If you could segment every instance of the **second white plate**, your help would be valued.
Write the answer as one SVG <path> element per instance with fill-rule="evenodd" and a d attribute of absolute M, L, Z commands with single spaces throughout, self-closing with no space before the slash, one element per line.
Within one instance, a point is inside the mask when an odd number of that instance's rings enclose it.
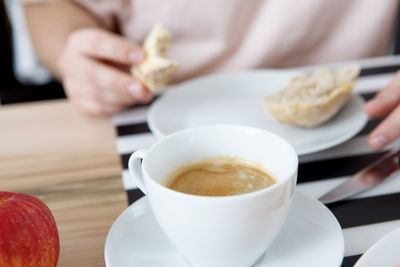
<path fill-rule="evenodd" d="M 354 267 L 364 267 L 387 266 L 391 266 L 393 267 L 400 266 L 400 256 L 399 252 L 400 244 L 400 228 L 398 228 L 387 234 L 370 247 L 357 262 Z"/>
<path fill-rule="evenodd" d="M 299 155 L 315 152 L 335 146 L 351 138 L 361 130 L 367 121 L 367 117 L 363 111 L 363 100 L 359 97 L 354 95 L 333 119 L 319 127 L 309 129 L 284 125 L 275 121 L 263 107 L 262 103 L 264 98 L 288 84 L 294 72 L 274 70 L 255 70 L 212 75 L 192 80 L 177 86 L 172 87 L 151 106 L 148 115 L 148 121 L 151 131 L 159 138 L 184 129 L 197 126 L 213 124 L 236 124 L 256 127 L 271 131 L 281 136 L 291 143 Z"/>

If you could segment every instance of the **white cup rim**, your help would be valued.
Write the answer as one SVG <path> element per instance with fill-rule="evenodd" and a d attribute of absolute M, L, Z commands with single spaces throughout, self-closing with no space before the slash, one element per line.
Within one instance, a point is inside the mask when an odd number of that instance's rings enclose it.
<path fill-rule="evenodd" d="M 279 139 L 292 151 L 291 155 L 294 161 L 290 171 L 288 175 L 280 179 L 274 184 L 265 188 L 251 192 L 236 195 L 218 196 L 207 196 L 190 194 L 176 191 L 169 188 L 154 180 L 149 174 L 146 167 L 146 157 L 142 161 L 143 167 L 142 169 L 144 178 L 153 185 L 163 191 L 166 192 L 178 195 L 183 198 L 192 199 L 198 199 L 214 201 L 222 201 L 242 200 L 245 198 L 250 198 L 257 197 L 273 190 L 289 180 L 294 175 L 296 175 L 298 166 L 298 158 L 297 153 L 293 147 L 288 141 L 276 134 L 266 130 L 254 127 L 248 126 L 229 124 L 217 124 L 215 125 L 198 126 L 185 129 L 171 134 L 159 140 L 148 149 L 147 154 L 151 153 L 152 150 L 160 144 L 172 138 L 176 138 L 177 136 L 184 135 L 188 134 L 193 131 L 197 131 L 200 129 L 215 128 L 219 127 L 224 128 L 229 127 L 241 129 L 246 130 L 254 131 L 269 135 Z"/>

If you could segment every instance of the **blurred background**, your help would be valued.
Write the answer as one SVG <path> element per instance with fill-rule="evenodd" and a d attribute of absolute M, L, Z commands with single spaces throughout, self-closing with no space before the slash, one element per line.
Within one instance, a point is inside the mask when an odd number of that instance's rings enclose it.
<path fill-rule="evenodd" d="M 43 100 L 59 98 L 66 98 L 61 84 L 53 80 L 49 73 L 37 63 L 33 53 L 30 53 L 31 49 L 29 40 L 23 39 L 28 37 L 24 33 L 25 29 L 19 28 L 24 26 L 23 16 L 20 0 L 1 0 L 0 13 L 1 22 L 0 29 L 0 98 L 1 104 L 6 104 L 22 102 Z M 26 57 L 24 61 L 14 59 L 14 49 L 20 49 L 22 53 L 19 53 L 22 57 Z M 34 73 L 36 78 L 29 77 L 28 73 Z M 15 73 L 19 73 L 19 77 L 16 77 Z M 17 67 L 19 71 L 14 71 Z"/>
<path fill-rule="evenodd" d="M 25 23 L 21 0 L 0 0 L 0 74 L 0 103 L 5 104 L 61 98 L 66 98 L 61 84 L 53 79 L 49 72 L 40 64 L 36 58 L 30 43 L 29 35 L 25 27 Z M 394 30 L 391 48 L 388 54 L 399 54 L 400 50 L 399 38 L 400 34 L 400 4 L 399 9 L 396 21 L 395 20 Z"/>

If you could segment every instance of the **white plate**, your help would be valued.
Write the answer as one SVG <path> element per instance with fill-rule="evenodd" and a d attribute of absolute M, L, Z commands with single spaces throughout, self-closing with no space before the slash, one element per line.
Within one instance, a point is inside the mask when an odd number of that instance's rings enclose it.
<path fill-rule="evenodd" d="M 291 266 L 305 266 L 309 267 L 316 266 L 339 266 L 342 262 L 344 250 L 344 243 L 342 231 L 338 222 L 331 212 L 320 202 L 301 193 L 296 192 L 287 220 L 277 238 L 268 250 L 264 258 L 257 266 L 261 267 L 272 266 L 276 267 Z M 113 224 L 107 236 L 105 247 L 105 259 L 107 267 L 133 267 L 137 266 L 156 267 L 187 267 L 187 264 L 183 258 L 175 249 L 161 230 L 151 210 L 148 200 L 144 197 L 133 204 L 125 210 Z"/>
<path fill-rule="evenodd" d="M 400 228 L 398 228 L 387 234 L 370 247 L 357 262 L 354 267 L 369 267 L 384 266 L 393 267 L 400 266 Z"/>
<path fill-rule="evenodd" d="M 300 155 L 318 151 L 337 145 L 349 139 L 362 129 L 367 121 L 367 117 L 363 111 L 363 100 L 357 96 L 353 96 L 341 111 L 331 120 L 322 126 L 309 129 L 284 125 L 275 121 L 263 107 L 262 101 L 265 97 L 288 84 L 294 72 L 273 70 L 255 70 L 232 73 L 226 73 L 207 76 L 190 81 L 174 87 L 170 87 L 150 108 L 148 115 L 149 127 L 156 136 L 161 137 L 186 128 L 210 124 L 236 124 L 252 126 L 268 130 L 277 134 L 289 141 Z"/>

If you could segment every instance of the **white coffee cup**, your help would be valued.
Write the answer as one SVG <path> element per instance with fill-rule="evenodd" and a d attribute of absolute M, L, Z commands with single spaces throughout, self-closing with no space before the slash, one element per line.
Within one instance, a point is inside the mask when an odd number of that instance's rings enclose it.
<path fill-rule="evenodd" d="M 139 150 L 133 153 L 129 161 L 129 170 L 139 188 L 146 194 L 156 218 L 166 235 L 192 266 L 202 267 L 238 267 L 251 266 L 262 256 L 278 234 L 287 216 L 294 192 L 297 177 L 298 159 L 296 152 L 289 143 L 277 135 L 260 129 L 236 125 L 211 125 L 187 129 L 170 135 L 159 141 L 147 150 Z M 188 163 L 219 156 L 232 156 L 259 163 L 277 180 L 276 184 L 266 188 L 246 194 L 227 196 L 203 196 L 181 193 L 165 187 L 162 182 L 171 170 Z"/>

